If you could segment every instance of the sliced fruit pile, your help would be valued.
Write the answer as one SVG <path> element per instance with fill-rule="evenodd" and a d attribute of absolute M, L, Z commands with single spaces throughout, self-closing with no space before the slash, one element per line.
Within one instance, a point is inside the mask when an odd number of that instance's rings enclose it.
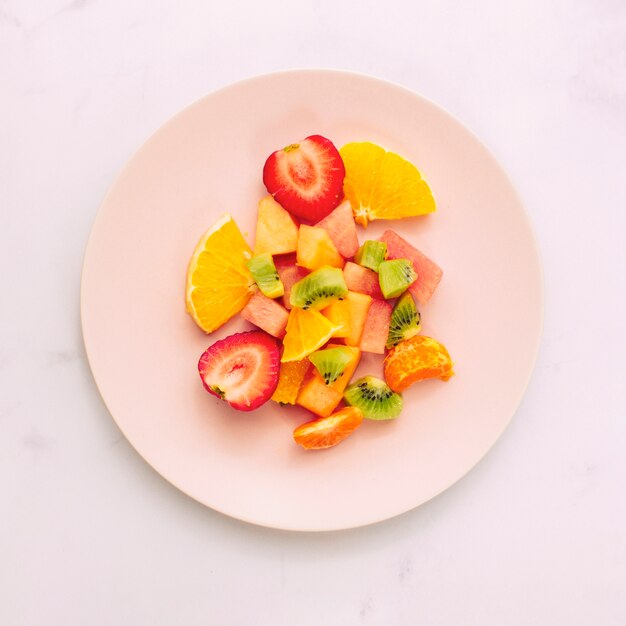
<path fill-rule="evenodd" d="M 442 269 L 393 230 L 386 230 L 378 240 L 366 239 L 360 245 L 357 227 L 377 219 L 397 219 L 434 212 L 436 201 L 418 169 L 403 158 L 369 142 L 350 143 L 337 150 L 331 141 L 317 134 L 270 154 L 263 169 L 263 181 L 270 194 L 259 201 L 254 248 L 250 248 L 230 214 L 222 218 L 207 231 L 194 250 L 187 274 L 186 300 L 188 312 L 201 329 L 210 334 L 238 313 L 259 330 L 234 334 L 212 344 L 200 357 L 198 370 L 205 389 L 237 410 L 250 411 L 270 400 L 284 405 L 300 405 L 317 417 L 295 429 L 293 439 L 305 449 L 329 448 L 346 439 L 365 419 L 383 421 L 399 417 L 404 403 L 401 393 L 416 382 L 434 378 L 446 381 L 454 374 L 448 349 L 435 339 L 421 335 L 421 317 L 415 302 L 426 305 L 442 278 Z M 363 352 L 384 355 L 384 380 L 368 375 L 351 382 Z"/>

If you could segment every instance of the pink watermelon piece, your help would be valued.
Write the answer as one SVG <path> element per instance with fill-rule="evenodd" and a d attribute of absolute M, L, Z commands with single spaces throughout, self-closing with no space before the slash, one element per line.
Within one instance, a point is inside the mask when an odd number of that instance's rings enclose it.
<path fill-rule="evenodd" d="M 347 262 L 343 269 L 345 282 L 350 291 L 354 291 L 365 294 L 378 299 L 384 299 L 383 295 L 380 289 L 378 274 L 376 272 L 352 262 Z"/>
<path fill-rule="evenodd" d="M 327 216 L 314 225 L 326 230 L 340 255 L 346 258 L 352 258 L 358 250 L 359 244 L 356 226 L 349 201 L 344 201 Z"/>
<path fill-rule="evenodd" d="M 384 300 L 379 300 L 373 299 L 369 308 L 359 346 L 362 351 L 380 354 L 384 354 L 389 331 L 390 322 L 393 308 L 391 304 Z"/>
<path fill-rule="evenodd" d="M 255 292 L 241 312 L 242 317 L 274 337 L 281 338 L 284 334 L 289 314 L 285 308 L 275 300 L 271 299 L 260 292 Z"/>
<path fill-rule="evenodd" d="M 290 297 L 290 292 L 293 285 L 310 273 L 308 269 L 295 265 L 277 265 L 277 271 L 284 286 L 283 304 L 289 311 L 292 307 L 289 301 Z"/>
<path fill-rule="evenodd" d="M 273 256 L 273 260 L 276 268 L 279 268 L 288 266 L 292 266 L 296 264 L 296 252 L 291 252 L 293 253 L 288 253 L 276 255 Z"/>
<path fill-rule="evenodd" d="M 443 272 L 441 268 L 420 251 L 392 230 L 386 230 L 379 239 L 387 244 L 387 259 L 394 259 L 405 258 L 412 261 L 415 270 L 417 274 L 417 280 L 408 288 L 412 294 L 420 303 L 425 304 L 430 298 L 436 289 L 442 277 Z"/>

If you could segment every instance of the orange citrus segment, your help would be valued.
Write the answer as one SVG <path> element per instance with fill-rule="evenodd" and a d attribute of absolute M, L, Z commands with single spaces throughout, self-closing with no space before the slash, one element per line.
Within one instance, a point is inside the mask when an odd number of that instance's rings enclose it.
<path fill-rule="evenodd" d="M 187 311 L 202 330 L 209 333 L 220 327 L 244 307 L 253 292 L 254 281 L 245 263 L 251 256 L 251 250 L 233 219 L 230 215 L 225 215 L 208 230 L 197 245 L 188 266 L 186 288 L 186 303 Z"/>
<path fill-rule="evenodd" d="M 423 335 L 417 335 L 401 342 L 388 353 L 384 361 L 384 375 L 387 383 L 395 392 L 400 392 L 416 382 L 432 378 L 438 378 L 444 381 L 449 380 L 454 375 L 452 361 L 446 347 L 434 339 Z"/>
<path fill-rule="evenodd" d="M 342 147 L 340 151 L 346 170 L 344 182 L 344 193 L 350 202 L 356 222 L 364 226 L 370 221 L 378 219 L 397 219 L 429 213 L 436 210 L 435 200 L 428 184 L 423 178 L 419 170 L 407 160 L 398 155 L 370 142 L 352 142 Z"/>
<path fill-rule="evenodd" d="M 318 311 L 314 310 L 304 310 L 294 306 L 290 313 L 283 342 L 284 349 L 281 361 L 285 362 L 302 360 L 309 354 L 315 351 L 327 342 L 338 328 Z"/>
<path fill-rule="evenodd" d="M 313 420 L 301 425 L 294 430 L 293 436 L 295 441 L 305 449 L 324 449 L 336 445 L 348 437 L 363 421 L 363 415 L 360 409 L 350 406 L 342 409 L 327 417 Z"/>
<path fill-rule="evenodd" d="M 279 381 L 276 390 L 270 399 L 283 404 L 295 404 L 297 396 L 303 380 L 310 366 L 308 359 L 297 361 L 291 361 L 280 364 Z"/>

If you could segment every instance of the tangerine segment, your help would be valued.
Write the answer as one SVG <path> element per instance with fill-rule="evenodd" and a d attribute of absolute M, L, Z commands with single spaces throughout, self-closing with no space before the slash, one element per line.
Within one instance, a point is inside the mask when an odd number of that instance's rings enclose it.
<path fill-rule="evenodd" d="M 271 399 L 282 404 L 295 404 L 296 399 L 303 380 L 310 366 L 308 359 L 297 361 L 291 361 L 280 364 L 279 379 L 277 387 Z"/>
<path fill-rule="evenodd" d="M 436 210 L 435 200 L 428 184 L 414 165 L 399 155 L 370 142 L 353 142 L 343 146 L 340 151 L 346 170 L 344 182 L 344 194 L 349 199 L 356 222 L 366 227 L 369 221 L 380 219 L 398 219 L 430 213 Z"/>
<path fill-rule="evenodd" d="M 294 307 L 290 312 L 283 341 L 284 349 L 281 362 L 298 361 L 303 359 L 309 354 L 318 349 L 327 342 L 339 327 L 331 322 L 318 311 L 314 310 L 306 310 Z"/>
<path fill-rule="evenodd" d="M 225 215 L 206 232 L 197 245 L 188 266 L 186 286 L 186 307 L 188 312 L 201 329 L 207 333 L 214 331 L 243 309 L 253 292 L 254 281 L 246 264 L 252 255 L 251 250 L 231 215 Z"/>
<path fill-rule="evenodd" d="M 305 449 L 324 449 L 336 445 L 348 437 L 363 422 L 363 415 L 359 408 L 353 407 L 346 407 L 327 417 L 316 419 L 301 425 L 294 430 L 293 436 L 295 441 Z"/>
<path fill-rule="evenodd" d="M 431 378 L 437 378 L 446 381 L 454 375 L 452 362 L 449 354 L 445 346 L 434 339 L 423 335 L 417 335 L 401 342 L 388 353 L 384 361 L 384 375 L 387 383 L 393 391 L 400 392 L 416 382 Z"/>

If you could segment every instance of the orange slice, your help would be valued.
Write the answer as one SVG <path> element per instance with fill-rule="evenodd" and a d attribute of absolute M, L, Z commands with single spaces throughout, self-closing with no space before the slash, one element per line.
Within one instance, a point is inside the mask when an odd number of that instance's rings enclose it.
<path fill-rule="evenodd" d="M 384 360 L 384 374 L 386 382 L 393 391 L 400 392 L 415 383 L 426 379 L 437 378 L 447 382 L 454 374 L 452 361 L 448 352 L 444 345 L 432 338 L 421 335 L 417 335 L 401 342 L 388 353 Z"/>
<path fill-rule="evenodd" d="M 294 306 L 290 313 L 283 342 L 284 349 L 281 362 L 296 361 L 302 360 L 309 354 L 318 349 L 327 342 L 339 327 L 330 321 L 319 312 L 315 310 L 304 310 Z"/>
<path fill-rule="evenodd" d="M 279 379 L 277 387 L 270 399 L 283 404 L 295 404 L 297 396 L 303 380 L 311 364 L 308 359 L 298 361 L 291 361 L 280 364 Z"/>
<path fill-rule="evenodd" d="M 370 221 L 378 219 L 397 219 L 430 213 L 436 210 L 435 200 L 428 184 L 414 165 L 402 157 L 370 142 L 356 142 L 347 144 L 339 150 L 347 172 L 344 181 L 344 193 L 350 202 L 356 222 L 364 226 Z"/>
<path fill-rule="evenodd" d="M 186 303 L 187 311 L 202 330 L 207 333 L 214 331 L 236 314 L 246 305 L 254 290 L 254 281 L 245 263 L 252 257 L 251 250 L 233 219 L 230 215 L 225 215 L 208 230 L 197 245 L 188 266 L 186 288 Z"/>

